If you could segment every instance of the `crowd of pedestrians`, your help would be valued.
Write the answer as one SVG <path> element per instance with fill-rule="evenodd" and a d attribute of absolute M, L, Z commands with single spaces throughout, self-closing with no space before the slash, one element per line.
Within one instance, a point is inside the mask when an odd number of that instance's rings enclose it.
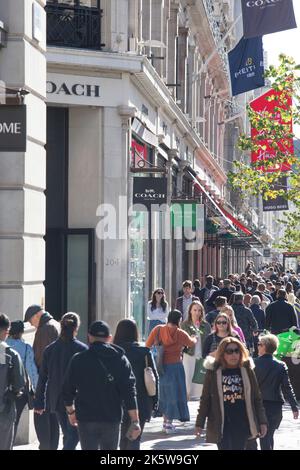
<path fill-rule="evenodd" d="M 0 449 L 12 449 L 21 415 L 26 405 L 34 409 L 34 422 L 40 450 L 54 450 L 58 449 L 60 428 L 63 434 L 63 450 L 75 450 L 79 442 L 82 449 L 139 450 L 145 424 L 155 416 L 163 416 L 162 432 L 168 434 L 175 433 L 174 419 L 185 423 L 190 420 L 188 401 L 201 399 L 195 429 L 196 436 L 202 435 L 207 421 L 206 433 L 207 441 L 218 445 L 220 450 L 241 449 L 257 449 L 258 437 L 261 449 L 274 449 L 274 431 L 279 427 L 282 417 L 282 406 L 285 400 L 290 404 L 294 418 L 298 419 L 298 405 L 289 377 L 287 365 L 274 357 L 278 346 L 278 334 L 294 329 L 298 334 L 299 320 L 297 315 L 300 293 L 300 282 L 297 274 L 288 271 L 284 273 L 276 266 L 266 267 L 255 273 L 250 265 L 243 274 L 230 274 L 227 279 L 215 281 L 212 275 L 207 275 L 202 289 L 199 279 L 183 281 L 182 289 L 171 311 L 163 288 L 156 288 L 146 307 L 148 322 L 148 335 L 145 345 L 140 342 L 138 329 L 134 319 L 120 320 L 113 337 L 108 324 L 100 320 L 89 325 L 87 345 L 77 340 L 80 318 L 75 312 L 67 312 L 58 322 L 39 305 L 31 305 L 25 312 L 24 321 L 11 322 L 6 315 L 0 313 Z M 23 338 L 25 321 L 36 328 L 32 348 Z M 149 392 L 144 373 L 147 368 L 151 368 L 154 392 Z"/>

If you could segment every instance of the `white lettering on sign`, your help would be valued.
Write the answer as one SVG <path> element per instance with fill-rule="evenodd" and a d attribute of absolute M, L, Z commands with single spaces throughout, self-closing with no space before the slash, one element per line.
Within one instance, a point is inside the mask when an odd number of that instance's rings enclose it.
<path fill-rule="evenodd" d="M 0 121 L 0 134 L 12 134 L 14 135 L 21 134 L 21 124 L 20 122 L 16 122 L 6 123 L 7 122 L 1 123 Z"/>
<path fill-rule="evenodd" d="M 247 7 L 251 8 L 254 7 L 260 7 L 270 5 L 281 2 L 283 0 L 251 0 L 246 3 Z"/>

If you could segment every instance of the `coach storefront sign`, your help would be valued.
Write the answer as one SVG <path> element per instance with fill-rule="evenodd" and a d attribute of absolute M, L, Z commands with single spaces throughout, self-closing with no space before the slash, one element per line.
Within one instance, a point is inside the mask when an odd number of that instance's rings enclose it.
<path fill-rule="evenodd" d="M 133 184 L 133 204 L 140 204 L 145 206 L 150 210 L 152 205 L 159 205 L 167 203 L 167 178 L 163 177 L 159 178 L 149 177 L 135 177 Z"/>
<path fill-rule="evenodd" d="M 5 152 L 26 152 L 26 139 L 27 135 L 26 130 L 26 105 L 19 105 L 15 106 L 5 105 L 0 105 L 0 151 Z"/>
<path fill-rule="evenodd" d="M 92 77 L 87 76 L 67 75 L 52 73 L 47 73 L 47 80 L 46 88 L 47 94 L 47 102 L 49 103 L 96 106 L 118 106 L 123 102 L 126 95 L 123 82 L 120 78 Z"/>

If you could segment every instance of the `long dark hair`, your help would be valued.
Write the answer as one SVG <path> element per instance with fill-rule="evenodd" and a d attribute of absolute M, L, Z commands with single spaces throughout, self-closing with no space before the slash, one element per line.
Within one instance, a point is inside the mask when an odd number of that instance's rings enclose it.
<path fill-rule="evenodd" d="M 155 295 L 158 291 L 162 291 L 164 292 L 164 289 L 160 288 L 158 288 L 153 291 L 151 303 L 151 309 L 152 311 L 156 309 L 157 308 L 157 304 Z M 165 292 L 162 297 L 161 300 L 161 306 L 163 311 L 165 312 L 167 307 L 166 299 L 165 296 Z"/>
<path fill-rule="evenodd" d="M 294 289 L 292 284 L 291 282 L 287 282 L 286 287 L 286 292 L 289 293 L 294 293 Z"/>
<path fill-rule="evenodd" d="M 74 332 L 79 328 L 80 324 L 80 319 L 79 315 L 73 312 L 69 312 L 65 314 L 61 318 L 60 322 L 61 330 L 60 334 L 60 338 L 65 341 L 71 341 L 74 337 Z"/>
<path fill-rule="evenodd" d="M 127 342 L 131 343 L 136 342 L 138 342 L 139 338 L 139 336 L 136 322 L 132 319 L 123 319 L 118 323 L 113 341 L 114 344 L 119 345 L 122 343 Z"/>

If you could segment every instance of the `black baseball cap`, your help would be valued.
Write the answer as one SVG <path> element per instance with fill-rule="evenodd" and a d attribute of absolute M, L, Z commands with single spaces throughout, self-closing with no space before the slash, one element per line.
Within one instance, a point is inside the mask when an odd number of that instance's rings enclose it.
<path fill-rule="evenodd" d="M 110 335 L 110 331 L 109 326 L 106 322 L 99 320 L 92 323 L 89 328 L 89 334 L 92 336 L 99 338 L 108 338 Z"/>

